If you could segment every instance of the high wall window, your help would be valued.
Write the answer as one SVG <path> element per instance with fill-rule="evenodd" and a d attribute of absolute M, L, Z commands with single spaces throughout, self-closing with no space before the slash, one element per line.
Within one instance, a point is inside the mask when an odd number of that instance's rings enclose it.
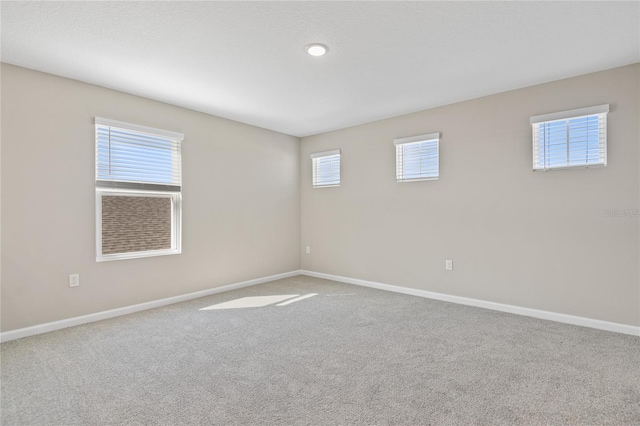
<path fill-rule="evenodd" d="M 607 158 L 606 129 L 609 105 L 598 106 L 542 115 L 531 117 L 533 136 L 533 170 L 546 170 L 577 167 L 605 166 Z"/>
<path fill-rule="evenodd" d="M 437 179 L 439 176 L 439 133 L 429 134 L 404 138 L 393 140 L 396 147 L 396 176 L 397 182 L 405 182 Z"/>
<path fill-rule="evenodd" d="M 181 145 L 183 134 L 95 117 L 96 158 L 95 163 L 97 261 L 102 261 L 181 253 Z"/>
<path fill-rule="evenodd" d="M 314 188 L 340 186 L 340 150 L 333 150 L 311 154 L 312 164 L 312 182 Z"/>

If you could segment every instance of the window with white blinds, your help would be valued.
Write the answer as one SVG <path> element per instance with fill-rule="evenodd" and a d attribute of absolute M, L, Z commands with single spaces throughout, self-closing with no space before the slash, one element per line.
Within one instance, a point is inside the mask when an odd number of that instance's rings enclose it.
<path fill-rule="evenodd" d="M 396 151 L 396 176 L 397 182 L 405 182 L 437 179 L 439 176 L 439 133 L 430 134 L 403 138 L 394 140 Z"/>
<path fill-rule="evenodd" d="M 533 138 L 533 170 L 547 170 L 577 167 L 584 167 L 605 166 L 607 159 L 607 140 L 606 136 L 607 116 L 609 104 L 531 117 L 530 121 L 532 126 Z"/>
<path fill-rule="evenodd" d="M 97 260 L 102 261 L 181 253 L 181 145 L 183 134 L 96 117 L 95 124 L 96 242 Z"/>
<path fill-rule="evenodd" d="M 181 142 L 183 138 L 182 134 L 98 118 L 96 118 L 96 178 L 97 186 L 126 188 L 149 188 L 175 191 L 179 191 L 181 184 Z"/>
<path fill-rule="evenodd" d="M 340 150 L 333 150 L 311 154 L 312 164 L 312 182 L 314 188 L 340 186 L 340 162 L 341 158 L 340 154 Z"/>

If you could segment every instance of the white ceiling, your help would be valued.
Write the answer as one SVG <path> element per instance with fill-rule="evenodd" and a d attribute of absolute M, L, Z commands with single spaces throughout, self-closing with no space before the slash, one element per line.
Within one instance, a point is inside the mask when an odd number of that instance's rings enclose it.
<path fill-rule="evenodd" d="M 127 92 L 297 136 L 305 136 L 517 88 L 629 64 L 640 61 L 640 2 L 35 2 L 1 2 L 2 61 Z M 331 51 L 323 58 L 307 56 L 303 47 L 312 42 L 326 43 Z"/>

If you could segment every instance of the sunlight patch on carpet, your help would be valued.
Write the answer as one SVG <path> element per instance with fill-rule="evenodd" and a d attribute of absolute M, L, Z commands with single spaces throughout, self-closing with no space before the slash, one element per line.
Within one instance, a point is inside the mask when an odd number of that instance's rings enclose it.
<path fill-rule="evenodd" d="M 248 308 L 263 307 L 290 299 L 299 296 L 299 294 L 292 294 L 290 295 L 278 295 L 262 296 L 244 297 L 199 309 L 200 310 L 212 310 L 229 309 Z"/>
<path fill-rule="evenodd" d="M 289 304 L 293 303 L 312 297 L 318 295 L 318 293 L 309 293 L 311 294 L 306 294 L 283 302 L 276 305 L 277 306 L 285 306 Z"/>

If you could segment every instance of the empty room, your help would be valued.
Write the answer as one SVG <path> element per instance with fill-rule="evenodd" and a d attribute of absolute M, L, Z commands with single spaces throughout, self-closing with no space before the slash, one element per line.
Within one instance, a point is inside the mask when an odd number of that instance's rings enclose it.
<path fill-rule="evenodd" d="M 1 1 L 0 6 L 1 231 L 0 302 L 0 423 L 4 425 L 640 425 L 640 2 L 590 1 L 561 2 L 249 1 Z"/>

